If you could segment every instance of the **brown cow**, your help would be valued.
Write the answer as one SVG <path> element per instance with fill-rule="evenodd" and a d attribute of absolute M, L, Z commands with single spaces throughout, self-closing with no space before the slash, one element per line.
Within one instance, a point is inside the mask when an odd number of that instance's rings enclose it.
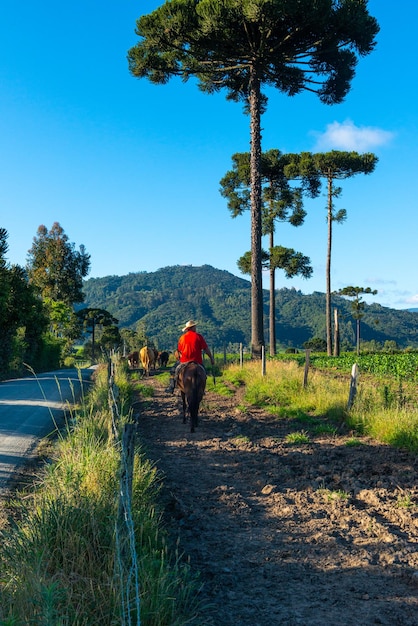
<path fill-rule="evenodd" d="M 144 372 L 144 376 L 145 375 L 149 376 L 150 372 L 150 368 L 154 366 L 155 369 L 155 355 L 153 349 L 146 346 L 140 349 L 139 355 Z"/>
<path fill-rule="evenodd" d="M 129 368 L 134 369 L 138 368 L 139 364 L 139 353 L 138 351 L 134 351 L 126 357 L 127 359 Z"/>
<path fill-rule="evenodd" d="M 158 362 L 160 367 L 166 367 L 169 359 L 169 354 L 167 351 L 163 351 L 158 353 Z"/>

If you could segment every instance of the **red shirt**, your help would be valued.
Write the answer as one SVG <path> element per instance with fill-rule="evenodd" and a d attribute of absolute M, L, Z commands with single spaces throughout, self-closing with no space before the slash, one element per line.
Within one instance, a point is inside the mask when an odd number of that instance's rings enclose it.
<path fill-rule="evenodd" d="M 202 335 L 193 330 L 189 330 L 180 337 L 178 344 L 178 350 L 180 353 L 180 362 L 184 363 L 185 362 L 194 361 L 200 364 L 203 364 L 202 354 L 202 350 L 209 349 L 206 342 Z"/>

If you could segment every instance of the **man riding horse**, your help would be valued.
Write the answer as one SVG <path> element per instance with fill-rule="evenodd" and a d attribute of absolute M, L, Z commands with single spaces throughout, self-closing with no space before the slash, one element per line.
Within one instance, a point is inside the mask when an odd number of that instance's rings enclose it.
<path fill-rule="evenodd" d="M 203 369 L 203 364 L 202 351 L 207 354 L 213 367 L 214 359 L 204 337 L 196 331 L 197 322 L 190 319 L 182 330 L 183 334 L 179 339 L 177 348 L 179 356 L 179 362 L 172 367 L 169 386 L 166 391 L 172 393 L 174 392 L 178 375 L 182 367 L 187 363 L 192 361 L 198 363 Z"/>

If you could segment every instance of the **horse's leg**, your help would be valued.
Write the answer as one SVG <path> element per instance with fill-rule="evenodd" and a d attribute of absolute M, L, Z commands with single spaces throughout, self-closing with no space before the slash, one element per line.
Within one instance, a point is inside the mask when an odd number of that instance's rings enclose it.
<path fill-rule="evenodd" d="M 191 418 L 191 432 L 194 433 L 195 431 L 195 429 L 198 425 L 198 413 L 196 412 Z"/>
<path fill-rule="evenodd" d="M 183 424 L 187 423 L 186 422 L 186 399 L 185 394 L 182 390 L 181 393 L 182 402 L 183 410 Z"/>
<path fill-rule="evenodd" d="M 191 432 L 194 433 L 195 429 L 198 425 L 198 420 L 199 402 L 198 391 L 195 386 L 191 391 L 191 393 L 188 398 L 191 426 Z"/>
<path fill-rule="evenodd" d="M 203 378 L 198 375 L 195 381 L 196 385 L 195 388 L 194 407 L 194 415 L 193 422 L 195 427 L 197 427 L 199 422 L 199 415 L 200 405 L 203 399 L 204 394 L 206 385 L 206 374 Z"/>
<path fill-rule="evenodd" d="M 203 396 L 203 394 L 198 393 L 197 399 L 197 403 L 195 406 L 195 411 L 193 419 L 194 426 L 197 427 L 199 422 L 199 416 L 200 404 L 202 400 Z"/>
<path fill-rule="evenodd" d="M 191 429 L 191 433 L 193 433 L 195 432 L 195 428 L 197 425 L 197 413 L 194 411 L 196 410 L 190 410 L 190 415 Z"/>

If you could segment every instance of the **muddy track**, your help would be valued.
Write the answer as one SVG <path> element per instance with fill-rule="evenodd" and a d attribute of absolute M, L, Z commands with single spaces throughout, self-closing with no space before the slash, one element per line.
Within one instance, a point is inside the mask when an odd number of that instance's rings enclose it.
<path fill-rule="evenodd" d="M 237 398 L 227 399 L 210 392 L 205 395 L 197 433 L 191 434 L 189 425 L 182 425 L 179 397 L 166 395 L 156 375 L 144 382 L 154 387 L 154 398 L 137 404 L 140 435 L 148 457 L 154 461 L 164 477 L 162 495 L 166 523 L 172 542 L 179 540 L 180 549 L 190 561 L 193 571 L 199 572 L 202 583 L 201 599 L 205 607 L 194 624 L 201 626 L 317 626 L 418 625 L 418 514 L 417 461 L 414 456 L 364 438 L 358 446 L 346 446 L 350 433 L 311 436 L 308 444 L 290 445 L 284 440 L 286 433 L 301 430 L 301 425 L 291 420 L 278 420 L 260 410 L 237 411 Z"/>

